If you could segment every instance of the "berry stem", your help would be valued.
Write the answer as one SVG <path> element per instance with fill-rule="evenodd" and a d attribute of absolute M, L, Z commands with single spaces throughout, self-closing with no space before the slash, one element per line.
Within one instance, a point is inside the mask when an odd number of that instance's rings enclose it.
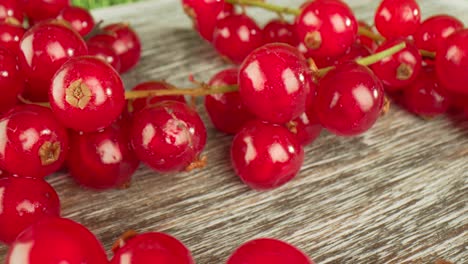
<path fill-rule="evenodd" d="M 183 88 L 160 90 L 152 90 L 130 91 L 126 91 L 125 96 L 126 99 L 129 100 L 144 98 L 157 96 L 180 95 L 201 96 L 213 94 L 219 94 L 237 91 L 238 87 L 237 85 L 215 86 L 207 86 L 203 85 L 196 88 Z"/>
<path fill-rule="evenodd" d="M 30 104 L 46 107 L 50 108 L 50 103 L 48 102 L 33 102 L 24 98 L 22 95 L 18 95 L 18 97 L 17 97 L 20 102 L 24 104 Z"/>
<path fill-rule="evenodd" d="M 276 5 L 269 3 L 267 3 L 261 0 L 225 0 L 225 2 L 230 3 L 236 5 L 250 6 L 254 7 L 258 7 L 278 13 L 284 14 L 299 15 L 301 11 L 298 9 L 292 8 Z"/>

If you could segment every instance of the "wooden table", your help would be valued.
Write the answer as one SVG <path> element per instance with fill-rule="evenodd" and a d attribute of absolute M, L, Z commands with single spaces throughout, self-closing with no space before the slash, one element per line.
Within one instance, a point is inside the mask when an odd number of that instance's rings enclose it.
<path fill-rule="evenodd" d="M 138 170 L 130 189 L 96 192 L 80 189 L 65 175 L 52 176 L 48 179 L 58 191 L 62 201 L 63 215 L 86 225 L 100 238 L 107 250 L 121 232 L 130 229 L 167 232 L 181 239 L 192 251 L 198 263 L 207 264 L 223 263 L 233 250 L 245 241 L 260 237 L 275 237 L 295 244 L 319 263 L 431 263 L 440 257 L 456 263 L 468 263 L 467 183 L 468 179 L 468 124 L 461 117 L 439 118 L 430 121 L 419 119 L 395 107 L 370 131 L 356 138 L 340 138 L 325 132 L 313 145 L 306 148 L 306 160 L 299 176 L 284 187 L 269 192 L 254 192 L 241 183 L 230 168 L 229 151 L 231 137 L 216 132 L 208 121 L 209 141 L 204 153 L 210 158 L 207 169 L 187 173 L 160 175 L 142 167 Z M 208 44 L 202 41 L 190 27 L 190 21 L 184 16 L 178 0 L 159 0 L 98 10 L 93 13 L 107 22 L 129 21 L 141 35 L 144 49 L 142 62 L 136 69 L 125 76 L 127 87 L 151 79 L 165 79 L 178 85 L 190 85 L 186 77 L 192 72 L 197 79 L 206 80 L 223 67 L 227 67 Z M 420 0 L 424 16 L 444 12 L 457 16 L 468 24 L 468 0 Z M 371 21 L 378 0 L 349 0 L 359 18 Z M 272 14 L 256 9 L 248 12 L 262 23 Z M 300 0 L 271 1 L 299 6 Z M 7 248 L 0 246 L 0 256 L 4 256 Z"/>

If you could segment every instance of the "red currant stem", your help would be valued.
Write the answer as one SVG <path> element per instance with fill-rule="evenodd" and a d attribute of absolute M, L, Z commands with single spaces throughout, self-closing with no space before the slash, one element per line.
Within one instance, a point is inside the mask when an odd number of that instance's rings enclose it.
<path fill-rule="evenodd" d="M 30 104 L 37 105 L 50 108 L 50 103 L 48 102 L 33 102 L 29 100 L 26 99 L 20 95 L 17 96 L 18 100 L 24 104 Z"/>
<path fill-rule="evenodd" d="M 374 54 L 360 59 L 356 60 L 356 64 L 357 63 L 364 66 L 368 66 L 375 63 L 396 53 L 402 50 L 406 47 L 406 42 L 402 42 L 392 47 Z M 331 67 L 322 68 L 317 71 L 315 71 L 315 73 L 318 77 L 322 77 L 331 70 L 334 69 L 334 66 L 329 66 Z"/>
<path fill-rule="evenodd" d="M 419 51 L 422 56 L 425 57 L 433 59 L 435 59 L 436 53 L 434 52 L 429 51 L 425 50 L 421 50 L 421 48 Z"/>
<path fill-rule="evenodd" d="M 272 4 L 271 3 L 267 3 L 261 0 L 225 0 L 225 2 L 230 3 L 236 5 L 242 5 L 247 6 L 258 7 L 278 13 L 296 15 L 296 16 L 300 15 L 300 9 L 291 8 Z"/>
<path fill-rule="evenodd" d="M 129 100 L 144 98 L 157 96 L 180 95 L 201 96 L 213 94 L 219 94 L 237 91 L 238 87 L 237 85 L 215 86 L 207 86 L 203 85 L 203 86 L 195 88 L 183 88 L 160 90 L 150 90 L 130 91 L 126 91 L 125 96 L 126 99 Z"/>

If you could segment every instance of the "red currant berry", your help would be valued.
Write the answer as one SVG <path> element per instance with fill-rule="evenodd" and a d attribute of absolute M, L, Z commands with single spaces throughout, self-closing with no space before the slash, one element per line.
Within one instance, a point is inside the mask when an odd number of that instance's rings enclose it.
<path fill-rule="evenodd" d="M 184 96 L 180 95 L 174 95 L 172 96 L 156 96 L 133 100 L 132 105 L 134 113 L 135 112 L 139 111 L 147 107 L 153 106 L 160 102 L 169 100 L 181 102 L 186 103 Z M 150 81 L 139 84 L 132 89 L 133 91 L 152 90 L 160 90 L 175 89 L 172 85 L 163 81 Z"/>
<path fill-rule="evenodd" d="M 88 49 L 88 53 L 90 56 L 94 56 L 101 59 L 109 64 L 118 72 L 120 71 L 121 65 L 120 59 L 118 55 L 116 53 L 111 47 L 103 45 L 104 44 L 94 43 L 88 43 L 87 45 Z"/>
<path fill-rule="evenodd" d="M 234 9 L 233 5 L 227 3 L 223 0 L 182 0 L 183 7 L 186 14 L 192 19 L 194 27 L 205 40 L 211 42 L 213 38 L 213 33 L 218 20 L 222 19 L 230 15 L 234 14 Z"/>
<path fill-rule="evenodd" d="M 241 98 L 239 92 L 226 93 L 209 95 L 205 97 L 205 107 L 211 121 L 216 129 L 224 133 L 233 134 L 237 133 L 247 121 L 254 119 L 254 116 L 248 111 Z M 237 85 L 238 79 L 238 69 L 230 69 L 224 70 L 218 73 L 211 79 L 209 84 L 212 86 Z"/>
<path fill-rule="evenodd" d="M 124 73 L 128 71 L 132 68 L 136 66 L 140 59 L 141 55 L 141 43 L 139 38 L 136 32 L 127 24 L 121 23 L 113 24 L 104 27 L 103 29 L 107 34 L 111 34 L 115 37 L 115 41 L 110 43 L 105 43 L 113 48 L 116 53 L 120 58 L 121 63 L 121 67 L 120 72 Z"/>
<path fill-rule="evenodd" d="M 114 122 L 121 114 L 126 104 L 123 83 L 118 73 L 108 64 L 97 58 L 90 56 L 84 56 L 71 59 L 64 64 L 56 73 L 52 80 L 52 84 L 50 88 L 49 99 L 52 110 L 59 120 L 67 127 L 77 131 L 90 132 L 99 130 L 108 126 Z"/>
<path fill-rule="evenodd" d="M 264 46 L 254 51 L 246 58 L 241 67 L 239 73 L 239 89 L 242 100 L 249 110 L 251 112 L 261 119 L 274 123 L 285 123 L 301 115 L 305 110 L 306 96 L 310 91 L 313 84 L 305 58 L 300 54 L 298 50 L 286 44 L 276 43 L 272 43 Z"/>
<path fill-rule="evenodd" d="M 365 46 L 371 51 L 373 51 L 378 48 L 376 41 L 371 38 L 367 36 L 363 35 L 358 35 L 356 42 Z M 366 29 L 369 31 L 373 32 L 373 31 L 372 27 L 367 24 L 366 22 L 362 21 L 358 21 L 358 26 Z"/>
<path fill-rule="evenodd" d="M 406 47 L 402 50 L 389 57 L 385 58 L 374 64 L 371 67 L 374 72 L 381 80 L 388 90 L 396 90 L 401 89 L 409 85 L 417 78 L 422 66 L 422 58 L 418 50 L 413 44 L 406 40 Z M 394 40 L 387 41 L 378 48 L 376 52 L 382 51 L 392 47 L 393 46 L 404 41 L 401 39 L 396 39 Z"/>
<path fill-rule="evenodd" d="M 17 0 L 2 0 L 0 3 L 0 21 L 3 21 L 13 19 L 20 23 L 20 24 L 23 22 L 24 18 L 23 11 L 21 3 Z"/>
<path fill-rule="evenodd" d="M 263 32 L 263 38 L 265 43 L 277 43 L 275 42 L 290 44 L 288 45 L 297 46 L 299 43 L 299 39 L 296 30 L 295 25 L 285 22 L 286 21 L 276 19 L 271 21 L 264 27 Z"/>
<path fill-rule="evenodd" d="M 358 24 L 352 11 L 344 2 L 337 0 L 317 0 L 308 3 L 303 8 L 300 15 L 296 18 L 296 26 L 300 41 L 304 43 L 314 57 L 332 57 L 341 55 L 354 43 L 357 37 L 358 28 Z"/>
<path fill-rule="evenodd" d="M 464 25 L 461 21 L 454 17 L 446 15 L 437 15 L 429 18 L 424 21 L 420 26 L 414 36 L 415 44 L 419 49 L 423 49 L 429 51 L 436 52 L 443 44 L 443 43 L 450 35 L 458 30 L 463 29 Z"/>
<path fill-rule="evenodd" d="M 302 165 L 304 158 L 304 153 L 303 148 L 294 135 L 289 130 L 282 126 L 271 124 L 261 121 L 255 120 L 246 124 L 234 138 L 231 147 L 231 159 L 232 165 L 236 173 L 241 179 L 245 183 L 253 189 L 264 190 L 276 188 L 292 180 L 298 173 Z"/>
<path fill-rule="evenodd" d="M 312 110 L 308 110 L 308 111 L 297 118 L 293 120 L 294 127 L 296 131 L 295 135 L 299 142 L 304 146 L 308 145 L 317 139 L 320 134 L 322 130 L 322 126 L 321 126 L 317 116 Z"/>
<path fill-rule="evenodd" d="M 335 60 L 335 64 L 340 63 L 352 61 L 366 57 L 371 55 L 371 52 L 368 47 L 362 44 L 358 43 L 355 43 L 351 45 L 351 46 L 345 54 L 339 57 Z"/>
<path fill-rule="evenodd" d="M 17 104 L 17 96 L 23 91 L 24 85 L 24 78 L 20 70 L 15 54 L 8 50 L 0 46 L 0 95 L 0 114 L 7 111 Z"/>
<path fill-rule="evenodd" d="M 29 19 L 33 21 L 34 23 L 43 20 L 48 19 L 55 18 L 63 8 L 70 6 L 70 0 L 19 0 L 23 2 L 22 3 L 25 12 Z"/>
<path fill-rule="evenodd" d="M 421 13 L 419 6 L 415 0 L 383 0 L 380 4 L 376 12 L 374 21 L 377 29 L 385 38 L 391 38 L 406 37 L 415 33 L 420 25 Z"/>
<path fill-rule="evenodd" d="M 333 133 L 343 136 L 353 136 L 363 133 L 372 127 L 380 115 L 383 106 L 384 98 L 384 93 L 381 81 L 367 67 L 359 65 L 353 62 L 339 64 L 322 78 L 319 82 L 316 96 L 314 100 L 314 107 L 321 124 Z"/>
<path fill-rule="evenodd" d="M 48 216 L 60 216 L 60 202 L 56 192 L 48 183 L 40 179 L 9 177 L 0 179 L 0 208 L 3 208 L 0 211 L 0 241 L 8 244 L 13 242 L 18 235 L 24 230 L 41 219 Z"/>
<path fill-rule="evenodd" d="M 464 29 L 453 34 L 447 38 L 437 52 L 436 59 L 436 69 L 439 82 L 446 88 L 453 92 L 468 94 L 468 29 Z"/>
<path fill-rule="evenodd" d="M 14 54 L 19 54 L 20 50 L 20 41 L 23 37 L 25 33 L 25 29 L 20 25 L 16 25 L 11 23 L 0 23 L 0 46 L 2 46 L 14 52 L 16 53 Z"/>
<path fill-rule="evenodd" d="M 60 169 L 65 159 L 68 148 L 68 140 L 67 133 L 63 126 L 56 120 L 52 112 L 47 108 L 34 105 L 19 105 L 11 110 L 0 119 L 0 167 L 11 173 L 19 176 L 39 178 L 44 177 Z"/>
<path fill-rule="evenodd" d="M 457 113 L 458 112 L 463 111 L 467 106 L 468 108 L 468 94 L 463 94 L 451 92 L 449 90 L 450 96 L 450 101 L 451 103 L 450 110 L 452 110 Z"/>
<path fill-rule="evenodd" d="M 427 117 L 432 117 L 446 112 L 450 106 L 450 95 L 444 88 L 439 85 L 434 69 L 426 66 L 421 72 L 415 82 L 403 90 L 404 102 L 405 105 L 408 110 L 415 114 Z"/>
<path fill-rule="evenodd" d="M 42 220 L 31 226 L 19 235 L 10 248 L 6 260 L 6 264 L 26 263 L 31 264 L 58 263 L 76 263 L 99 264 L 108 264 L 105 252 L 101 244 L 91 232 L 82 225 L 65 218 L 49 217 Z"/>
<path fill-rule="evenodd" d="M 226 264 L 282 264 L 286 263 L 291 264 L 313 264 L 314 262 L 305 254 L 295 247 L 285 242 L 279 240 L 268 238 L 266 238 L 252 240 L 242 245 L 232 254 Z"/>
<path fill-rule="evenodd" d="M 202 121 L 197 113 L 184 103 L 173 101 L 164 101 L 150 108 L 137 112 L 134 116 L 131 133 L 131 142 L 138 158 L 158 172 L 181 171 L 197 159 L 206 144 L 206 130 Z"/>
<path fill-rule="evenodd" d="M 87 54 L 87 48 L 85 43 L 79 34 L 67 26 L 57 21 L 46 21 L 36 25 L 27 31 L 20 43 L 21 52 L 20 57 L 21 67 L 26 77 L 27 84 L 25 92 L 25 97 L 31 100 L 42 102 L 47 101 L 47 95 L 50 85 L 52 77 L 61 65 L 66 62 L 69 58 Z"/>
<path fill-rule="evenodd" d="M 81 36 L 85 36 L 92 31 L 95 25 L 94 19 L 93 18 L 89 11 L 83 8 L 74 6 L 69 6 L 71 7 L 66 7 L 61 10 L 56 19 L 67 21 Z"/>
<path fill-rule="evenodd" d="M 72 177 L 81 185 L 89 188 L 98 189 L 107 189 L 121 187 L 129 183 L 133 174 L 137 169 L 139 162 L 130 146 L 129 127 L 130 124 L 124 120 L 115 123 L 102 131 L 87 133 L 70 132 L 70 151 L 67 160 L 67 167 Z"/>
<path fill-rule="evenodd" d="M 247 55 L 248 55 L 263 44 L 263 38 L 261 30 L 253 19 L 246 15 L 232 15 L 218 21 L 214 30 L 213 41 L 213 45 L 220 54 L 234 63 L 241 63 Z"/>
<path fill-rule="evenodd" d="M 114 256 L 110 262 L 110 264 L 145 264 L 149 263 L 168 264 L 195 264 L 190 252 L 185 245 L 175 238 L 163 233 L 151 232 L 153 233 L 146 233 L 138 235 L 127 240 L 123 246 L 116 251 Z"/>

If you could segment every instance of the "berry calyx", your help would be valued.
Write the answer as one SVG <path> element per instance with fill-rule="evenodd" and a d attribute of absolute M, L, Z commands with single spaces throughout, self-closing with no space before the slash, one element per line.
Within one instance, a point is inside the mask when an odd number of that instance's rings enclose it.
<path fill-rule="evenodd" d="M 415 0 L 383 0 L 380 4 L 376 12 L 374 20 L 376 28 L 383 37 L 391 39 L 394 38 L 407 37 L 415 33 L 420 25 L 421 13 L 419 6 Z"/>
<path fill-rule="evenodd" d="M 0 114 L 4 113 L 10 109 L 17 104 L 17 98 L 19 94 L 23 91 L 24 87 L 24 78 L 22 74 L 15 54 L 5 48 L 0 47 L 0 72 L 3 74 L 0 74 Z"/>
<path fill-rule="evenodd" d="M 83 8 L 74 6 L 70 6 L 62 9 L 58 15 L 56 19 L 67 21 L 81 36 L 85 36 L 93 30 L 95 23 L 93 18 L 89 11 Z"/>
<path fill-rule="evenodd" d="M 108 64 L 97 58 L 89 56 L 84 56 L 71 59 L 62 66 L 56 73 L 52 80 L 52 83 L 50 87 L 49 98 L 52 110 L 63 125 L 77 131 L 90 132 L 99 130 L 108 126 L 116 120 L 121 114 L 126 104 L 125 100 L 123 83 L 118 73 Z"/>
<path fill-rule="evenodd" d="M 247 123 L 236 135 L 233 140 L 231 147 L 231 162 L 235 172 L 240 178 L 245 183 L 250 187 L 257 190 L 262 190 L 273 189 L 285 184 L 294 178 L 301 168 L 304 158 L 304 153 L 303 148 L 295 136 L 289 130 L 282 126 L 256 120 Z"/>
<path fill-rule="evenodd" d="M 258 239 L 252 240 L 242 245 L 232 254 L 226 264 L 281 264 L 285 263 L 296 264 L 313 264 L 314 262 L 306 255 L 294 246 L 280 240 L 268 238 L 262 238 Z"/>
<path fill-rule="evenodd" d="M 169 95 L 167 96 L 149 96 L 145 98 L 136 99 L 131 101 L 132 110 L 135 112 L 139 111 L 147 107 L 151 107 L 155 105 L 160 102 L 168 100 L 176 101 L 184 103 L 186 102 L 183 95 Z M 163 81 L 149 81 L 139 84 L 132 89 L 132 91 L 147 91 L 168 90 L 172 90 L 177 89 L 170 84 Z"/>
<path fill-rule="evenodd" d="M 105 43 L 112 47 L 120 59 L 121 63 L 120 73 L 124 73 L 135 67 L 138 63 L 140 59 L 141 55 L 141 42 L 137 34 L 128 24 L 122 23 L 115 23 L 107 26 L 103 28 L 104 32 L 111 35 L 115 37 L 114 41 Z"/>
<path fill-rule="evenodd" d="M 60 203 L 58 195 L 55 191 L 46 181 L 39 179 L 12 177 L 0 178 L 0 208 L 3 208 L 0 212 L 0 242 L 11 244 L 20 233 L 33 224 L 48 216 L 60 216 Z"/>

